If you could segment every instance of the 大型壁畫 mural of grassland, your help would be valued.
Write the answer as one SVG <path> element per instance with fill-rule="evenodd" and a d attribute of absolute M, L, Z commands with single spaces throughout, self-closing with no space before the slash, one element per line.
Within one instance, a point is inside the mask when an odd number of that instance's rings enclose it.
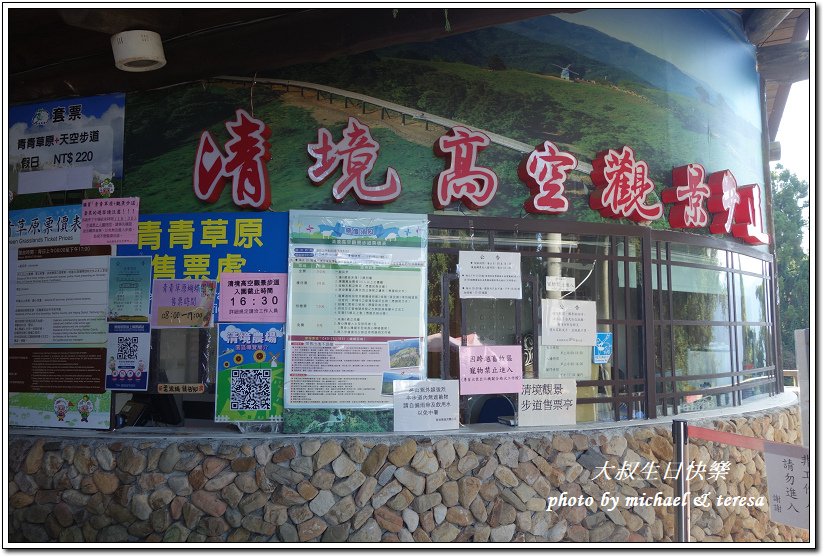
<path fill-rule="evenodd" d="M 549 16 L 516 24 L 481 30 L 427 43 L 403 45 L 317 64 L 291 67 L 273 72 L 270 77 L 316 83 L 366 95 L 496 133 L 534 147 L 549 139 L 587 164 L 602 150 L 630 145 L 648 165 L 658 193 L 670 183 L 671 168 L 693 162 L 703 164 L 708 173 L 729 168 L 742 184 L 762 181 L 760 129 L 732 97 L 756 93 L 743 82 L 740 91 L 717 92 L 710 84 L 683 73 L 673 64 L 588 26 Z M 223 122 L 232 119 L 237 108 L 244 108 L 272 128 L 268 169 L 273 211 L 297 208 L 431 213 L 433 183 L 447 162 L 434 154 L 433 143 L 447 130 L 371 106 L 278 85 L 209 83 L 128 96 L 124 194 L 141 196 L 141 212 L 233 210 L 229 185 L 215 204 L 200 203 L 192 192 L 192 169 L 200 132 L 208 128 L 219 145 L 229 139 Z M 339 168 L 325 184 L 313 185 L 305 172 L 313 162 L 306 146 L 317 141 L 317 128 L 328 128 L 337 142 L 350 115 L 368 124 L 381 149 L 367 184 L 382 183 L 389 165 L 399 173 L 403 190 L 398 200 L 383 206 L 360 206 L 351 195 L 338 204 L 331 197 L 331 183 L 341 175 Z M 499 190 L 492 203 L 474 214 L 500 216 L 524 216 L 523 205 L 530 190 L 519 180 L 517 169 L 527 154 L 492 144 L 478 155 L 477 164 L 493 169 L 499 177 Z M 533 217 L 604 221 L 587 203 L 591 184 L 586 173 L 573 171 L 566 183 L 571 210 L 563 216 Z M 665 218 L 653 225 L 666 227 Z M 731 38 L 732 46 L 745 47 Z M 458 202 L 446 209 L 460 209 Z"/>

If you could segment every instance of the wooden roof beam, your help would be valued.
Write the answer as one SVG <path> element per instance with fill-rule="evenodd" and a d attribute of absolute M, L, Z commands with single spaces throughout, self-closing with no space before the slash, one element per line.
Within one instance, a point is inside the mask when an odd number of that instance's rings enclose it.
<path fill-rule="evenodd" d="M 762 44 L 772 33 L 790 14 L 794 10 L 791 8 L 771 8 L 769 9 L 755 9 L 749 10 L 744 26 L 749 42 L 757 46 Z"/>
<path fill-rule="evenodd" d="M 810 45 L 809 40 L 758 47 L 756 54 L 757 58 L 757 68 L 763 79 L 784 83 L 792 83 L 809 79 L 810 71 Z"/>
<path fill-rule="evenodd" d="M 780 124 L 792 84 L 790 83 L 780 83 L 774 97 L 771 111 L 768 115 L 768 127 L 770 140 L 774 141 L 777 135 L 778 128 Z M 797 42 L 805 39 L 809 31 L 809 20 L 810 10 L 805 10 L 797 19 L 791 42 Z"/>

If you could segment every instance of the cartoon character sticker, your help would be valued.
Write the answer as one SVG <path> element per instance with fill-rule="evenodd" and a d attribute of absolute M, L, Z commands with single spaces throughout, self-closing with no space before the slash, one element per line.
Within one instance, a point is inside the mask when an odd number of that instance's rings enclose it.
<path fill-rule="evenodd" d="M 81 418 L 81 422 L 88 422 L 89 415 L 94 411 L 94 406 L 93 402 L 89 399 L 88 395 L 84 395 L 82 399 L 78 401 L 77 408 L 80 414 Z"/>
<path fill-rule="evenodd" d="M 98 186 L 98 191 L 102 198 L 109 198 L 114 192 L 114 184 L 111 178 L 107 177 L 100 182 Z"/>
<path fill-rule="evenodd" d="M 64 421 L 70 407 L 75 405 L 64 398 L 60 397 L 54 401 L 54 411 L 57 417 L 58 421 Z"/>

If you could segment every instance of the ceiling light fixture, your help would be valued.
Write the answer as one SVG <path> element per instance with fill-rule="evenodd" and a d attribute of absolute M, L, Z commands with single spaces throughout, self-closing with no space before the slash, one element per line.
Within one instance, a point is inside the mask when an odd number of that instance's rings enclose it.
<path fill-rule="evenodd" d="M 164 67 L 166 62 L 161 39 L 158 33 L 146 30 L 133 30 L 119 33 L 112 36 L 111 41 L 116 67 L 121 70 L 132 72 L 142 72 L 155 70 Z"/>

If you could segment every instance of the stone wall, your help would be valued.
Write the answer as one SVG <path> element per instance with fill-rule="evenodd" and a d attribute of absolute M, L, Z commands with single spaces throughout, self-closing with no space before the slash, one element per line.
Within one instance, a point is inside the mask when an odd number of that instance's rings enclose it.
<path fill-rule="evenodd" d="M 9 541 L 14 542 L 587 542 L 668 542 L 673 540 L 674 507 L 638 506 L 609 510 L 600 505 L 603 492 L 631 496 L 658 493 L 672 496 L 672 480 L 660 479 L 674 452 L 669 426 L 637 425 L 598 432 L 528 433 L 477 435 L 296 437 L 178 440 L 102 435 L 71 439 L 12 434 L 9 443 Z M 694 541 L 808 541 L 808 532 L 770 523 L 767 506 L 692 508 L 692 534 Z M 692 494 L 766 495 L 764 459 L 756 452 L 698 442 L 690 446 L 690 456 L 709 467 L 714 460 L 731 462 L 725 478 L 692 481 Z M 787 407 L 762 413 L 695 424 L 783 442 L 799 443 L 799 409 Z M 593 497 L 593 504 L 565 506 L 547 512 L 547 497 Z M 624 462 L 661 470 L 659 475 L 635 472 L 633 478 L 614 479 Z"/>

